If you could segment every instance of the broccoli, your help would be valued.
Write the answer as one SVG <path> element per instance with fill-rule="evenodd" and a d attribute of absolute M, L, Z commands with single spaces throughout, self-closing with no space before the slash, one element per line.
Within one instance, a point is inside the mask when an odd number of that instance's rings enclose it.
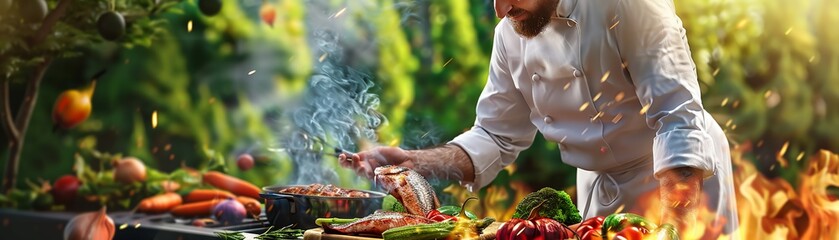
<path fill-rule="evenodd" d="M 394 197 L 391 195 L 387 195 L 383 198 L 382 203 L 382 210 L 397 212 L 407 212 L 403 205 Z"/>
<path fill-rule="evenodd" d="M 541 202 L 544 201 L 541 208 L 539 211 L 540 216 L 554 219 L 561 223 L 568 225 L 575 224 L 581 222 L 582 218 L 578 210 L 567 193 L 563 191 L 558 191 L 549 187 L 545 187 L 536 192 L 533 192 L 527 195 L 517 206 L 513 218 L 517 218 L 526 219 L 529 215 L 531 210 Z"/>

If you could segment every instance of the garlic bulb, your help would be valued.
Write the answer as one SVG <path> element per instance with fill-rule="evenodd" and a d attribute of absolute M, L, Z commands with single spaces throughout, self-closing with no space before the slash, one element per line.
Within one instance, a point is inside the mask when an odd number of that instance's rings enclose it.
<path fill-rule="evenodd" d="M 98 211 L 89 212 L 77 215 L 69 221 L 64 230 L 64 240 L 112 240 L 115 234 L 115 226 L 113 221 L 106 213 L 106 208 L 104 207 Z"/>

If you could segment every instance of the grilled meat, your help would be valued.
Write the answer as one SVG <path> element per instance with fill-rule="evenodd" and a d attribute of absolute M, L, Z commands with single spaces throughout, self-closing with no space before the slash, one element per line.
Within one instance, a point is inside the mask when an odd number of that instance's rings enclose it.
<path fill-rule="evenodd" d="M 330 184 L 326 185 L 320 184 L 312 184 L 305 186 L 295 186 L 283 189 L 278 192 L 281 193 L 302 195 L 317 196 L 340 197 L 369 197 L 369 193 L 364 192 L 356 190 L 351 190 L 340 188 Z"/>
<path fill-rule="evenodd" d="M 352 234 L 350 235 L 367 234 L 380 235 L 385 231 L 392 228 L 413 225 L 434 223 L 435 221 L 421 216 L 405 213 L 382 211 L 378 211 L 370 215 L 350 223 L 333 225 L 329 224 L 324 224 L 323 227 L 326 232 L 331 233 Z"/>
<path fill-rule="evenodd" d="M 430 211 L 438 208 L 440 204 L 432 187 L 419 173 L 404 167 L 396 166 L 384 166 L 374 169 L 375 181 L 383 187 L 398 200 L 402 203 L 408 213 L 424 216 Z"/>

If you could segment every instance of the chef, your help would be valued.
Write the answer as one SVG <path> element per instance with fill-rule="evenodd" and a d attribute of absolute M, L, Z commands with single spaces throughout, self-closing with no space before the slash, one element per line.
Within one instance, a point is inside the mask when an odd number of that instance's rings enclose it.
<path fill-rule="evenodd" d="M 428 176 L 443 172 L 470 188 L 487 186 L 504 167 L 512 163 L 520 152 L 531 145 L 538 130 L 545 138 L 558 144 L 563 162 L 577 168 L 577 204 L 584 218 L 609 215 L 622 207 L 626 209 L 661 208 L 661 223 L 673 223 L 684 236 L 702 236 L 702 232 L 686 233 L 700 225 L 706 229 L 720 229 L 736 238 L 737 219 L 728 142 L 720 126 L 703 108 L 697 76 L 684 29 L 671 0 L 494 0 L 496 15 L 502 19 L 496 26 L 487 82 L 477 104 L 477 116 L 473 127 L 445 145 L 429 149 L 407 151 L 393 147 L 380 147 L 340 158 L 341 164 L 371 178 L 374 167 L 390 164 L 406 166 Z M 659 190 L 661 204 L 656 206 L 638 200 L 640 196 L 654 190 Z M 698 214 L 702 208 L 711 211 L 711 217 Z"/>

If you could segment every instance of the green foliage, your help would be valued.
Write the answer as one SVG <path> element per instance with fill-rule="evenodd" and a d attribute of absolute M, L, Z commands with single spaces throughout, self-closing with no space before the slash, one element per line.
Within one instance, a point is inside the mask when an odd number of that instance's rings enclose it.
<path fill-rule="evenodd" d="M 546 187 L 534 192 L 528 194 L 517 206 L 512 218 L 527 219 L 531 211 L 532 210 L 541 204 L 541 208 L 539 210 L 539 216 L 544 217 L 551 218 L 563 224 L 570 225 L 581 222 L 582 218 L 579 213 L 570 196 L 564 191 L 558 191 L 550 187 Z"/>

